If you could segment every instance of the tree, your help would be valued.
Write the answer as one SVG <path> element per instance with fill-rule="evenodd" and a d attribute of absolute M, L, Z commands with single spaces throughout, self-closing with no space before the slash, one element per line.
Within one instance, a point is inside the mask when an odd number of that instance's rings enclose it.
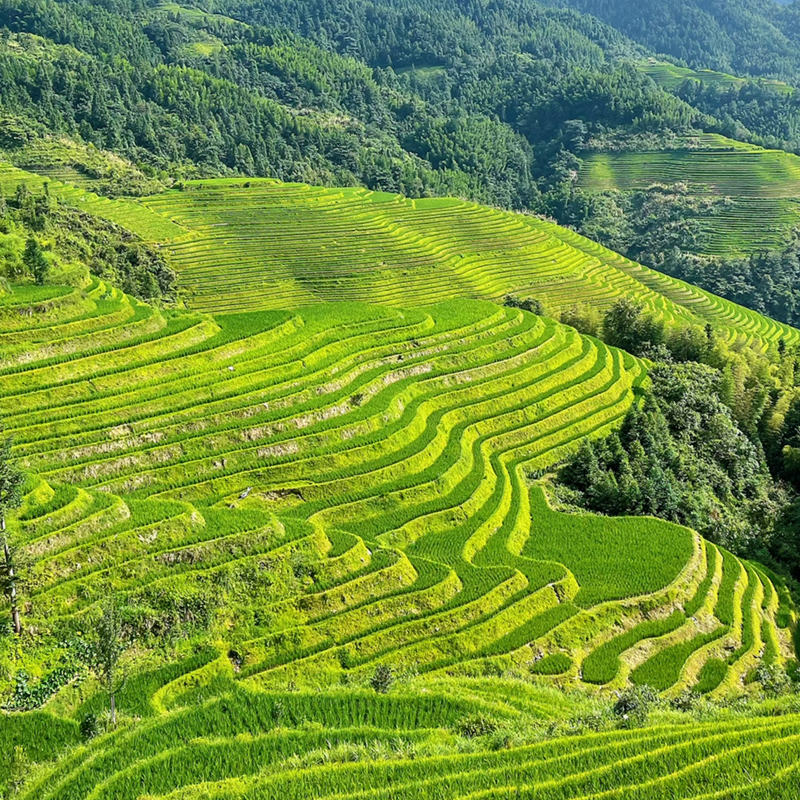
<path fill-rule="evenodd" d="M 18 576 L 17 561 L 14 550 L 10 544 L 6 529 L 6 513 L 20 504 L 23 476 L 14 463 L 11 454 L 12 439 L 6 438 L 0 441 L 0 536 L 2 540 L 3 556 L 3 564 L 2 581 L 4 592 L 10 601 L 13 629 L 18 636 L 21 632 L 21 626 L 18 603 L 18 593 L 17 586 Z"/>
<path fill-rule="evenodd" d="M 131 643 L 124 630 L 123 621 L 125 606 L 121 606 L 116 594 L 110 594 L 103 604 L 100 615 L 95 621 L 90 635 L 86 641 L 81 656 L 87 666 L 99 680 L 109 695 L 111 723 L 115 727 L 117 723 L 116 698 L 118 693 L 123 689 L 128 677 L 123 668 L 122 660 Z"/>
<path fill-rule="evenodd" d="M 32 274 L 37 285 L 43 285 L 46 281 L 49 274 L 50 265 L 38 241 L 34 237 L 29 237 L 26 242 L 25 249 L 23 256 L 23 261 L 30 274 Z"/>
<path fill-rule="evenodd" d="M 661 322 L 645 312 L 644 305 L 624 296 L 616 302 L 606 313 L 603 322 L 603 328 L 604 338 L 607 343 L 625 350 L 635 355 L 639 355 L 651 348 L 655 348 L 664 343 L 664 327 Z"/>

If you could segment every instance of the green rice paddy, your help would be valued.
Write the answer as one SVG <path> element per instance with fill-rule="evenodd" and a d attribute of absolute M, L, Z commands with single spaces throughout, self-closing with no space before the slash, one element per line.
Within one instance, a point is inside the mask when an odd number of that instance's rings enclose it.
<path fill-rule="evenodd" d="M 62 183 L 50 190 L 81 198 L 170 250 L 190 308 L 160 311 L 96 280 L 84 289 L 22 287 L 0 301 L 0 401 L 16 458 L 31 477 L 9 533 L 33 562 L 23 593 L 23 625 L 33 631 L 88 617 L 110 592 L 147 602 L 216 597 L 213 618 L 191 656 L 135 674 L 119 698 L 124 722 L 117 730 L 81 745 L 77 722 L 105 702 L 94 686 L 69 688 L 34 716 L 13 713 L 0 720 L 0 748 L 22 744 L 41 764 L 18 795 L 29 798 L 516 797 L 787 797 L 796 787 L 800 722 L 795 714 L 688 724 L 670 717 L 637 731 L 615 730 L 521 743 L 501 732 L 535 720 L 546 725 L 591 712 L 592 698 L 646 682 L 670 698 L 697 686 L 711 699 L 756 692 L 749 676 L 763 657 L 781 667 L 793 659 L 794 610 L 785 590 L 762 570 L 712 546 L 687 529 L 657 520 L 568 515 L 550 506 L 546 481 L 533 481 L 589 437 L 604 435 L 620 422 L 646 380 L 646 364 L 552 320 L 490 302 L 511 291 L 541 298 L 553 309 L 585 301 L 604 307 L 623 293 L 635 293 L 669 322 L 712 323 L 727 339 L 767 347 L 798 332 L 634 264 L 550 223 L 453 200 L 409 201 L 393 196 L 265 182 L 203 182 L 140 202 L 93 199 Z M 494 745 L 465 747 L 458 731 L 475 716 L 493 719 Z M 368 683 L 380 664 L 399 678 L 387 696 L 374 693 Z M 59 734 L 36 740 L 38 726 Z"/>
<path fill-rule="evenodd" d="M 110 589 L 133 596 L 171 586 L 190 593 L 222 575 L 235 583 L 266 560 L 301 552 L 317 563 L 312 584 L 280 598 L 258 584 L 235 595 L 239 610 L 228 620 L 244 660 L 238 680 L 252 686 L 282 690 L 291 685 L 331 686 L 343 678 L 364 679 L 381 663 L 434 675 L 474 674 L 508 666 L 529 671 L 542 654 L 569 651 L 573 666 L 554 680 L 580 681 L 582 661 L 592 673 L 586 684 L 624 685 L 634 665 L 625 659 L 645 641 L 651 661 L 713 628 L 724 628 L 732 682 L 741 688 L 766 634 L 779 645 L 778 660 L 791 657 L 788 631 L 776 624 L 778 596 L 765 576 L 727 553 L 715 560 L 689 530 L 656 520 L 573 516 L 550 509 L 543 486 L 528 484 L 524 473 L 544 469 L 572 450 L 583 437 L 602 435 L 620 421 L 646 374 L 642 363 L 553 321 L 483 301 L 452 301 L 412 310 L 350 303 L 235 314 L 163 313 L 96 282 L 87 291 L 27 293 L 28 314 L 5 305 L 0 320 L 7 356 L 0 367 L 0 390 L 19 463 L 36 478 L 15 523 L 15 538 L 34 558 L 26 623 L 86 615 Z M 664 689 L 693 680 L 672 670 Z"/>
<path fill-rule="evenodd" d="M 711 215 L 699 218 L 703 241 L 703 252 L 712 255 L 753 252 L 763 248 L 778 247 L 787 242 L 793 229 L 800 225 L 800 158 L 782 151 L 768 150 L 734 141 L 715 134 L 703 134 L 684 138 L 675 149 L 644 151 L 599 152 L 586 155 L 578 180 L 578 185 L 590 191 L 620 190 L 625 191 L 645 189 L 655 184 L 687 183 L 694 194 L 725 200 Z"/>

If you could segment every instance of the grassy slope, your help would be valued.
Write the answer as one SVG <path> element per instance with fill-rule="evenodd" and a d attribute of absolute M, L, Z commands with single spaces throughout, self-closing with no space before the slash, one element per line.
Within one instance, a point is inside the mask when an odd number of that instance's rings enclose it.
<path fill-rule="evenodd" d="M 48 777 L 29 796 L 126 796 L 126 792 L 162 794 L 197 782 L 242 776 L 242 783 L 209 788 L 210 796 L 274 796 L 276 791 L 321 793 L 365 788 L 363 774 L 329 778 L 315 770 L 284 773 L 286 784 L 254 775 L 263 764 L 327 745 L 310 730 L 265 735 L 288 705 L 293 726 L 319 712 L 295 694 L 259 694 L 298 685 L 365 684 L 379 662 L 413 673 L 453 698 L 425 709 L 417 698 L 386 720 L 378 698 L 347 691 L 326 720 L 325 741 L 394 741 L 398 727 L 412 727 L 409 740 L 475 710 L 476 680 L 488 673 L 529 674 L 547 653 L 569 658 L 561 674 L 539 679 L 559 685 L 580 682 L 582 661 L 602 647 L 606 688 L 622 687 L 639 667 L 658 674 L 667 697 L 697 682 L 706 663 L 728 659 L 718 694 L 741 690 L 767 639 L 778 662 L 790 657 L 788 635 L 776 622 L 792 618 L 767 577 L 731 556 L 708 558 L 701 542 L 688 531 L 661 522 L 567 517 L 549 509 L 541 487 L 528 488 L 524 472 L 549 466 L 585 436 L 606 432 L 630 405 L 644 374 L 637 361 L 547 320 L 480 301 L 458 301 L 409 310 L 352 303 L 215 316 L 156 311 L 98 283 L 86 291 L 25 288 L 0 303 L 0 390 L 18 455 L 35 475 L 12 535 L 36 559 L 25 623 L 30 627 L 88 613 L 109 590 L 187 596 L 217 585 L 227 612 L 209 637 L 217 646 L 187 666 L 187 676 L 163 675 L 128 691 L 121 708 L 154 721 L 97 743 L 86 767 L 80 751 L 60 764 L 69 788 Z M 421 302 L 410 278 L 434 259 L 452 265 L 441 294 L 460 276 L 491 298 L 515 287 L 520 274 L 555 306 L 584 298 L 605 304 L 623 291 L 636 291 L 667 319 L 711 320 L 728 335 L 767 344 L 796 332 L 634 265 L 550 224 L 453 201 L 406 202 L 398 198 L 264 183 L 226 184 L 161 195 L 147 204 L 181 203 L 179 244 L 199 240 L 204 224 L 213 279 L 220 283 L 245 247 L 289 261 L 290 248 L 270 213 L 276 205 L 285 222 L 323 224 L 320 234 L 295 235 L 291 279 L 322 295 L 325 284 L 356 287 L 353 300 L 387 279 L 375 300 Z M 554 778 L 553 797 L 657 780 L 648 761 L 629 774 L 593 761 L 572 778 L 567 760 L 549 778 L 523 750 L 513 771 L 465 761 L 446 782 L 452 795 Z M 232 692 L 260 692 L 243 702 L 258 718 L 232 716 L 229 727 L 215 727 L 208 759 L 181 742 L 206 732 L 191 727 L 182 706 L 220 702 L 230 716 Z M 727 740 L 703 744 L 677 733 L 675 764 L 697 764 L 712 785 L 730 786 Z M 85 200 L 148 236 L 178 232 L 165 215 L 141 203 Z M 764 753 L 794 752 L 793 720 L 747 749 L 749 772 L 767 778 Z M 393 260 L 385 236 L 406 248 L 409 227 L 417 233 L 418 260 L 394 271 L 373 262 L 347 272 L 361 251 Z M 314 564 L 309 581 L 286 569 L 297 551 Z M 31 741 L 14 719 L 0 729 L 6 741 Z M 55 704 L 71 741 L 74 704 Z M 403 793 L 425 784 L 409 763 Z M 238 674 L 225 654 L 232 643 L 245 659 Z M 635 764 L 663 733 L 653 730 L 653 741 L 629 752 Z M 431 762 L 420 767 L 435 785 L 442 765 Z M 256 736 L 251 745 L 225 738 L 244 731 Z M 54 191 L 83 203 L 77 190 L 55 185 Z M 644 623 L 684 615 L 662 630 Z M 222 237 L 214 229 L 227 213 L 233 218 Z M 719 635 L 697 647 L 685 646 L 718 629 Z M 568 761 L 579 743 L 558 744 Z M 502 682 L 485 691 L 490 699 L 507 690 Z M 247 281 L 273 279 L 263 266 Z M 375 766 L 376 796 L 387 777 Z M 141 740 L 152 727 L 151 756 Z M 616 741 L 607 756 L 620 765 Z M 25 666 L 41 670 L 32 651 Z"/>
<path fill-rule="evenodd" d="M 636 65 L 659 85 L 670 90 L 678 89 L 686 80 L 692 80 L 707 84 L 716 85 L 722 88 L 734 87 L 740 88 L 749 83 L 753 83 L 772 88 L 781 93 L 790 94 L 794 91 L 792 87 L 781 81 L 770 79 L 746 79 L 729 74 L 706 69 L 696 70 L 651 59 Z"/>
<path fill-rule="evenodd" d="M 697 193 L 729 200 L 714 216 L 701 218 L 700 223 L 706 240 L 705 251 L 710 254 L 747 253 L 766 247 L 777 247 L 786 241 L 792 229 L 800 223 L 800 207 L 796 201 L 800 192 L 800 158 L 782 151 L 768 150 L 734 141 L 714 134 L 686 138 L 682 148 L 641 152 L 594 153 L 586 156 L 579 178 L 579 186 L 594 191 L 644 189 L 656 183 L 665 184 L 688 182 Z"/>

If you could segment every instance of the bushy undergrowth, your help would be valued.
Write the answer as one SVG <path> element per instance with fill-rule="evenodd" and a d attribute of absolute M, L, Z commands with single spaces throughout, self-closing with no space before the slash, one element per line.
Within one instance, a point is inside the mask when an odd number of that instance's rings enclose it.
<path fill-rule="evenodd" d="M 37 283 L 61 279 L 80 280 L 81 272 L 105 278 L 133 296 L 148 300 L 175 301 L 177 276 L 166 262 L 164 253 L 150 243 L 144 241 L 119 225 L 92 215 L 61 202 L 45 188 L 43 194 L 36 194 L 21 182 L 13 197 L 0 197 L 0 251 L 4 276 L 8 279 L 35 278 Z M 39 279 L 34 261 L 28 254 L 32 245 L 41 249 L 40 241 L 46 245 L 40 257 L 46 266 L 46 275 Z"/>

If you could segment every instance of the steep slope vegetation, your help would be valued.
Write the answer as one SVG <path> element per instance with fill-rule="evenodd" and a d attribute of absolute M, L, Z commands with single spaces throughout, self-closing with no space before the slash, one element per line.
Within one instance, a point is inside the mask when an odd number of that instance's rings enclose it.
<path fill-rule="evenodd" d="M 797 202 L 800 185 L 800 158 L 783 152 L 745 145 L 717 135 L 705 135 L 680 139 L 674 148 L 634 151 L 586 153 L 578 180 L 579 186 L 590 191 L 629 191 L 646 189 L 653 184 L 671 185 L 682 182 L 688 183 L 690 192 L 698 196 L 725 200 L 712 213 L 698 218 L 701 234 L 699 252 L 711 255 L 732 255 L 785 246 L 800 223 L 800 207 Z"/>
<path fill-rule="evenodd" d="M 413 311 L 348 303 L 281 311 L 215 315 L 158 311 L 98 282 L 86 289 L 22 288 L 0 303 L 1 393 L 18 460 L 31 471 L 23 505 L 11 524 L 12 541 L 33 559 L 22 595 L 27 669 L 46 676 L 53 662 L 52 640 L 80 628 L 111 590 L 136 603 L 141 648 L 174 640 L 184 659 L 134 673 L 119 699 L 125 722 L 117 731 L 74 749 L 32 777 L 20 796 L 34 798 L 351 796 L 453 797 L 536 792 L 536 797 L 642 796 L 791 797 L 800 733 L 796 716 L 741 718 L 701 726 L 666 718 L 655 727 L 558 739 L 567 718 L 594 713 L 587 700 L 550 691 L 545 685 L 616 688 L 647 683 L 671 699 L 692 686 L 714 697 L 749 691 L 755 667 L 790 660 L 794 610 L 784 589 L 759 568 L 703 541 L 689 530 L 657 520 L 566 515 L 550 509 L 543 486 L 528 480 L 585 437 L 607 432 L 630 405 L 645 375 L 641 362 L 544 318 L 484 302 L 459 300 Z M 61 745 L 77 741 L 77 721 L 100 710 L 105 698 L 91 685 L 63 689 L 44 714 L 5 716 L 0 737 L 10 753 L 19 742 L 46 760 L 58 752 L 35 732 L 57 730 Z M 496 731 L 501 748 L 465 747 L 458 734 L 476 725 Z M 387 697 L 366 689 L 378 665 L 388 665 L 401 680 Z M 512 746 L 514 726 L 550 726 L 549 742 Z"/>
<path fill-rule="evenodd" d="M 760 658 L 781 662 L 790 657 L 790 610 L 767 577 L 682 528 L 650 519 L 609 519 L 565 515 L 550 510 L 541 486 L 529 487 L 525 477 L 552 464 L 584 437 L 602 434 L 622 418 L 645 374 L 640 362 L 546 319 L 485 303 L 460 301 L 409 312 L 346 304 L 290 312 L 205 316 L 181 313 L 165 316 L 97 283 L 87 294 L 76 291 L 6 302 L 2 308 L 5 351 L 0 387 L 19 462 L 34 475 L 13 537 L 36 561 L 29 578 L 25 625 L 41 633 L 80 621 L 112 587 L 154 609 L 155 629 L 175 625 L 182 602 L 204 609 L 194 624 L 235 643 L 242 660 L 239 678 L 260 686 L 337 681 L 344 672 L 365 680 L 378 663 L 425 672 L 483 672 L 491 665 L 527 669 L 552 652 L 570 656 L 561 672 L 577 678 L 588 655 L 589 683 L 624 685 L 630 677 L 674 692 L 694 683 L 709 657 L 730 658 L 724 686 L 740 688 Z M 223 656 L 216 668 L 231 669 Z"/>

